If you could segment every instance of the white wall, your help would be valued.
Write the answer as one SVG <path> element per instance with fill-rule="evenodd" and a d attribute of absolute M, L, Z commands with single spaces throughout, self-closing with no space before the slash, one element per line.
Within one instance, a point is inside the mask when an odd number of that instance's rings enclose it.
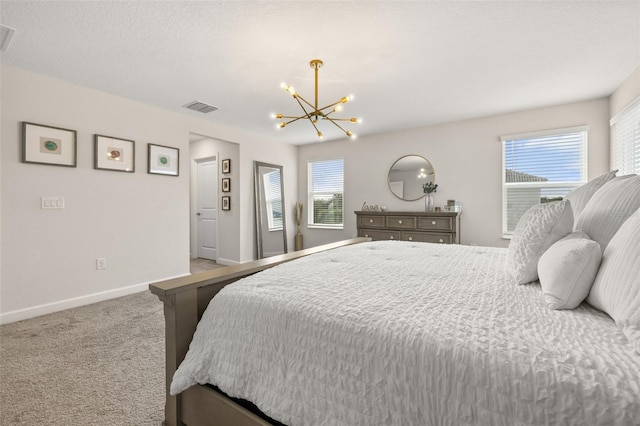
<path fill-rule="evenodd" d="M 261 136 L 230 128 L 186 114 L 179 114 L 11 67 L 1 66 L 2 137 L 1 150 L 1 235 L 0 322 L 7 322 L 145 289 L 148 283 L 189 273 L 189 132 L 239 144 L 237 183 L 234 179 L 234 198 L 231 212 L 236 218 L 236 229 L 229 229 L 237 248 L 229 256 L 233 261 L 243 262 L 254 258 L 252 165 L 254 160 L 284 164 L 288 200 L 292 202 L 297 190 L 297 148 Z M 78 168 L 72 168 L 20 163 L 22 121 L 77 130 Z M 93 169 L 93 137 L 95 133 L 136 140 L 136 171 L 132 174 Z M 180 148 L 180 177 L 172 177 L 146 174 L 147 148 L 148 142 Z M 40 196 L 63 196 L 67 207 L 63 210 L 40 210 Z M 107 257 L 107 269 L 102 271 L 94 269 L 97 257 Z"/>
<path fill-rule="evenodd" d="M 363 203 L 382 205 L 393 211 L 424 211 L 424 200 L 408 202 L 396 198 L 390 191 L 387 184 L 387 173 L 392 164 L 403 155 L 414 154 L 423 156 L 431 162 L 435 170 L 435 180 L 439 186 L 435 198 L 436 206 L 445 204 L 448 198 L 462 201 L 461 243 L 494 246 L 508 246 L 508 241 L 501 239 L 501 172 L 502 162 L 500 136 L 510 134 L 583 125 L 589 126 L 589 151 L 588 177 L 593 178 L 607 171 L 609 162 L 609 98 L 595 100 L 494 116 L 359 138 L 354 141 L 345 140 L 302 146 L 299 151 L 299 198 L 308 209 L 306 198 L 306 163 L 310 160 L 345 158 L 345 229 L 341 231 L 302 228 L 306 247 L 356 236 L 356 218 L 353 212 L 360 209 Z"/>

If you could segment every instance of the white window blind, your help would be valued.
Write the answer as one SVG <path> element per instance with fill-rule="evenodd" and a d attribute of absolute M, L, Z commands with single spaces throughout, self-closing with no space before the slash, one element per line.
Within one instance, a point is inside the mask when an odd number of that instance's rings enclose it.
<path fill-rule="evenodd" d="M 273 231 L 282 230 L 283 226 L 282 219 L 282 204 L 281 189 L 280 170 L 276 170 L 263 174 L 263 182 L 265 190 L 265 196 L 267 216 L 268 226 L 269 231 Z"/>
<path fill-rule="evenodd" d="M 535 204 L 562 200 L 566 194 L 587 181 L 587 127 L 580 127 L 502 137 L 503 163 L 502 173 L 503 177 L 503 237 L 509 238 L 522 215 Z"/>
<path fill-rule="evenodd" d="M 343 200 L 344 178 L 344 162 L 341 158 L 337 160 L 331 160 L 308 162 L 308 204 L 310 207 L 308 210 L 308 227 L 324 228 L 343 229 Z"/>
<path fill-rule="evenodd" d="M 618 175 L 633 174 L 640 174 L 640 97 L 612 119 L 610 123 L 611 129 L 611 164 L 612 170 L 619 169 Z"/>

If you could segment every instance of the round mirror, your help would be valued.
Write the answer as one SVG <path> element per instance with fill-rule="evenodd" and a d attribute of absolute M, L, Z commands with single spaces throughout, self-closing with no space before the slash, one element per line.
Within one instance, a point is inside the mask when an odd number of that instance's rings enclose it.
<path fill-rule="evenodd" d="M 407 155 L 397 160 L 390 169 L 388 175 L 388 184 L 392 193 L 399 198 L 406 201 L 416 201 L 424 196 L 422 184 L 435 181 L 435 175 L 433 166 L 426 158 L 416 155 Z"/>

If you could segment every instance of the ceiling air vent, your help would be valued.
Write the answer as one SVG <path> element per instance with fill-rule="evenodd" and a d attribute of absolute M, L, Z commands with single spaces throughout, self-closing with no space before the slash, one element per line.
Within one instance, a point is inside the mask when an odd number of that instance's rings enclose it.
<path fill-rule="evenodd" d="M 193 101 L 183 106 L 188 109 L 189 109 L 203 113 L 208 113 L 214 111 L 218 109 L 219 108 L 199 101 Z"/>

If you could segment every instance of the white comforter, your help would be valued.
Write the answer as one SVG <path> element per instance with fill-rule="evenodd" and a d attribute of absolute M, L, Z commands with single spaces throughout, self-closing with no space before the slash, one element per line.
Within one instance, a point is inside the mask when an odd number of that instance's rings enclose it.
<path fill-rule="evenodd" d="M 468 425 L 640 425 L 640 358 L 608 316 L 584 304 L 572 311 L 551 311 L 546 305 L 538 284 L 517 286 L 503 269 L 507 249 L 419 243 L 373 242 L 329 251 L 281 265 L 228 286 L 213 299 L 199 324 L 188 353 L 174 377 L 170 390 L 174 395 L 195 384 L 213 383 L 229 395 L 253 401 L 264 413 L 288 425 Z"/>

